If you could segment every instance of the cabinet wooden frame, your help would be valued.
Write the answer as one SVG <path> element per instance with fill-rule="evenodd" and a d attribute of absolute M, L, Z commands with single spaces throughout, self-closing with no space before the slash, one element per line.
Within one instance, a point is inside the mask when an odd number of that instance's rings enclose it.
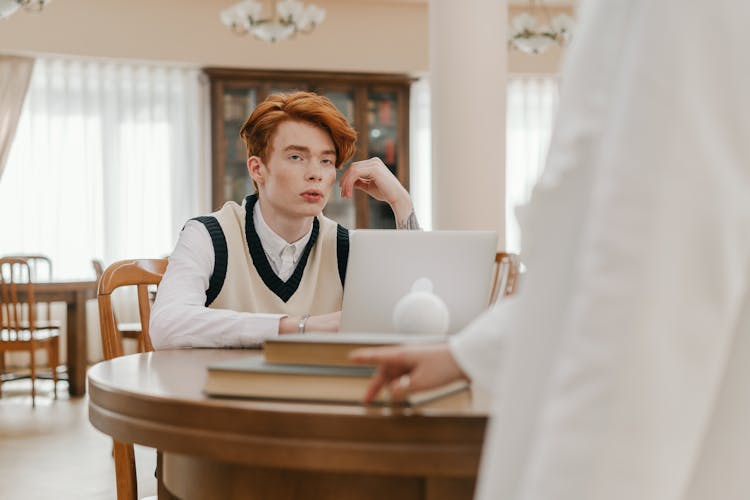
<path fill-rule="evenodd" d="M 209 67 L 203 70 L 210 82 L 212 151 L 212 208 L 219 209 L 227 199 L 225 195 L 225 166 L 227 162 L 227 146 L 223 145 L 226 137 L 223 97 L 229 90 L 255 90 L 256 102 L 261 102 L 276 88 L 293 88 L 318 92 L 334 91 L 350 93 L 353 101 L 353 125 L 358 133 L 357 149 L 352 161 L 367 160 L 370 146 L 368 115 L 368 100 L 372 92 L 390 93 L 396 96 L 396 152 L 397 178 L 409 190 L 409 101 L 410 87 L 415 78 L 402 74 L 268 70 L 220 68 Z M 366 228 L 371 226 L 369 204 L 366 194 L 358 192 L 354 200 L 357 228 Z M 229 135 L 239 134 L 239 129 Z"/>

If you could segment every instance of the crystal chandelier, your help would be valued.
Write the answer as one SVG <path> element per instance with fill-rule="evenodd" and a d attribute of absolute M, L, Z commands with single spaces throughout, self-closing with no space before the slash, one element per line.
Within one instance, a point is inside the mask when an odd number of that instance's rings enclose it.
<path fill-rule="evenodd" d="M 272 0 L 272 14 L 268 17 L 263 17 L 263 3 L 258 0 L 244 0 L 222 11 L 220 15 L 221 22 L 238 34 L 250 33 L 260 40 L 271 42 L 288 39 L 297 33 L 309 33 L 318 25 L 324 21 L 326 14 L 324 9 L 312 4 L 306 6 L 302 0 Z"/>
<path fill-rule="evenodd" d="M 8 17 L 18 10 L 19 8 L 23 8 L 29 11 L 41 11 L 44 5 L 51 0 L 0 0 L 0 20 Z"/>
<path fill-rule="evenodd" d="M 571 40 L 574 22 L 571 17 L 563 13 L 551 17 L 542 4 L 540 9 L 546 24 L 538 24 L 536 2 L 533 0 L 529 0 L 530 9 L 517 15 L 511 19 L 510 27 L 509 46 L 525 53 L 534 54 L 542 53 L 554 44 L 564 46 Z"/>

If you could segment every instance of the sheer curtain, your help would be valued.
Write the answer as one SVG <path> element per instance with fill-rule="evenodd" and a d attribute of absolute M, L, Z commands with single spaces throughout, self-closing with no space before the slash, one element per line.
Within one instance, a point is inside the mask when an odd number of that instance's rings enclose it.
<path fill-rule="evenodd" d="M 528 201 L 533 187 L 543 170 L 558 103 L 558 85 L 556 76 L 512 76 L 507 80 L 506 166 L 506 251 L 518 253 L 520 249 L 520 233 L 514 209 Z"/>
<path fill-rule="evenodd" d="M 53 258 L 57 278 L 85 278 L 93 275 L 90 259 L 98 256 L 107 264 L 119 259 L 138 257 L 160 257 L 170 252 L 182 225 L 187 219 L 209 209 L 207 91 L 198 68 L 57 58 L 38 58 L 35 64 L 28 92 L 4 174 L 0 182 L 0 253 L 43 253 Z"/>
<path fill-rule="evenodd" d="M 0 55 L 0 108 L 2 112 L 0 116 L 0 179 L 3 172 L 8 154 L 12 143 L 24 100 L 27 91 L 34 62 L 32 58 L 14 56 Z"/>

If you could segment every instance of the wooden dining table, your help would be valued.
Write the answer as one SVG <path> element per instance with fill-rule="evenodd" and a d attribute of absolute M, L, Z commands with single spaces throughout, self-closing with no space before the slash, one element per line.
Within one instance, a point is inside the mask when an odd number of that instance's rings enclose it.
<path fill-rule="evenodd" d="M 87 301 L 96 297 L 97 291 L 97 280 L 72 280 L 66 281 L 34 282 L 34 295 L 37 303 L 46 302 L 65 302 L 67 307 L 66 321 L 67 343 L 66 362 L 70 396 L 84 396 L 86 391 L 85 379 L 88 354 L 86 308 Z M 26 300 L 23 286 L 19 285 L 18 290 L 19 300 Z"/>
<path fill-rule="evenodd" d="M 202 349 L 160 351 L 126 356 L 99 363 L 89 370 L 89 419 L 96 428 L 120 441 L 153 447 L 163 452 L 159 498 L 191 498 L 294 499 L 320 500 L 331 497 L 352 500 L 453 500 L 472 499 L 489 407 L 488 398 L 468 390 L 416 407 L 370 406 L 359 404 L 332 404 L 274 400 L 213 398 L 202 393 L 209 364 L 233 358 L 262 355 L 258 351 Z"/>

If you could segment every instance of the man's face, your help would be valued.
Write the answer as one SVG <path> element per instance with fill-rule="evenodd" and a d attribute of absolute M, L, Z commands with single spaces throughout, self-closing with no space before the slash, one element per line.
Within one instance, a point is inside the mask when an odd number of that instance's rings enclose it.
<path fill-rule="evenodd" d="M 248 170 L 257 184 L 264 218 L 269 222 L 281 218 L 286 220 L 298 218 L 304 219 L 321 213 L 327 202 L 336 177 L 336 158 L 335 147 L 332 140 L 327 132 L 306 122 L 288 121 L 279 125 L 271 141 L 271 149 L 265 164 L 259 157 L 251 157 L 248 161 Z"/>

